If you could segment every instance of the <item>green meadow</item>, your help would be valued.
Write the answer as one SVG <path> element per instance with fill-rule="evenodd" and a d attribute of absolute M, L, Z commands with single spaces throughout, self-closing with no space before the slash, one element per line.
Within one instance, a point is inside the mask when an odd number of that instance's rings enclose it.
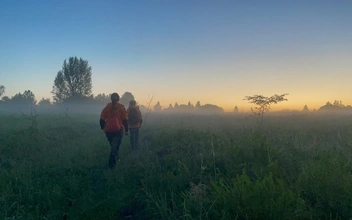
<path fill-rule="evenodd" d="M 265 116 L 263 124 L 259 125 L 254 116 L 247 114 L 199 115 L 186 114 L 180 115 L 172 115 L 151 113 L 145 120 L 140 132 L 139 150 L 130 150 L 128 136 L 124 136 L 120 151 L 120 160 L 114 170 L 108 169 L 109 144 L 99 125 L 99 114 L 49 114 L 39 113 L 38 116 L 10 114 L 0 116 L 0 219 L 180 219 L 352 219 L 352 115 L 305 113 L 270 114 Z"/>

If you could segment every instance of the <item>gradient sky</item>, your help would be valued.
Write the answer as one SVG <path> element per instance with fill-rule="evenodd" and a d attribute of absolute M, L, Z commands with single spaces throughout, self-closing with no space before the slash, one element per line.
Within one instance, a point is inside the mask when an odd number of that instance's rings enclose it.
<path fill-rule="evenodd" d="M 275 109 L 302 109 L 305 104 L 312 109 L 324 105 L 327 101 L 342 100 L 344 104 L 352 104 L 352 1 L 346 0 L 331 1 L 325 0 L 280 1 L 168 0 L 131 1 L 105 0 L 77 0 L 73 1 L 59 0 L 2 0 L 0 10 L 0 84 L 6 87 L 6 96 L 11 96 L 28 89 L 34 92 L 38 100 L 43 97 L 52 98 L 51 90 L 56 74 L 61 69 L 64 59 L 75 56 L 88 60 L 92 68 L 93 94 L 131 91 L 140 104 L 145 104 L 151 95 L 165 107 L 176 102 L 180 104 L 199 101 L 203 104 L 210 103 L 219 105 L 230 112 L 237 105 L 240 110 L 247 110 L 250 106 L 242 100 L 244 96 L 258 94 L 269 96 L 275 94 L 289 93 L 289 101 L 278 105 Z"/>

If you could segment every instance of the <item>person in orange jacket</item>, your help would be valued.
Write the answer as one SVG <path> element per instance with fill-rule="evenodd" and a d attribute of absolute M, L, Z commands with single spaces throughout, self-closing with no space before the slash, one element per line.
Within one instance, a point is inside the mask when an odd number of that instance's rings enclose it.
<path fill-rule="evenodd" d="M 116 164 L 116 159 L 119 160 L 118 154 L 119 148 L 121 144 L 124 130 L 126 135 L 128 135 L 129 128 L 128 127 L 127 116 L 127 112 L 124 106 L 118 102 L 120 98 L 116 92 L 111 95 L 111 103 L 108 103 L 101 113 L 100 118 L 100 128 L 104 131 L 107 138 L 110 144 L 111 148 L 109 159 L 109 167 L 114 168 Z"/>
<path fill-rule="evenodd" d="M 130 140 L 131 148 L 136 150 L 138 142 L 139 130 L 143 121 L 142 118 L 142 116 L 138 106 L 137 107 L 136 102 L 135 100 L 131 100 L 129 103 L 129 108 L 127 109 L 128 119 L 128 125 L 130 133 Z"/>

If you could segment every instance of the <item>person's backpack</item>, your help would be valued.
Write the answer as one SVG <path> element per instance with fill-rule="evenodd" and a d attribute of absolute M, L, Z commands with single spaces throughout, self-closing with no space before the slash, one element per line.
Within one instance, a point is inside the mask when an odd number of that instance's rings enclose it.
<path fill-rule="evenodd" d="M 140 120 L 138 112 L 136 108 L 130 108 L 128 112 L 128 123 L 131 125 L 138 125 L 136 124 L 140 123 Z"/>

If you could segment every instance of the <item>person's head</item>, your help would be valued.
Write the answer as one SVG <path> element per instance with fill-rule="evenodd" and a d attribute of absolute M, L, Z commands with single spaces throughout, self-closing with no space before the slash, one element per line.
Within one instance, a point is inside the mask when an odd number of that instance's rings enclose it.
<path fill-rule="evenodd" d="M 114 103 L 118 102 L 120 98 L 118 94 L 116 93 L 112 93 L 111 96 L 111 101 Z"/>
<path fill-rule="evenodd" d="M 136 101 L 134 100 L 132 100 L 129 102 L 130 106 L 135 106 L 136 105 Z"/>

